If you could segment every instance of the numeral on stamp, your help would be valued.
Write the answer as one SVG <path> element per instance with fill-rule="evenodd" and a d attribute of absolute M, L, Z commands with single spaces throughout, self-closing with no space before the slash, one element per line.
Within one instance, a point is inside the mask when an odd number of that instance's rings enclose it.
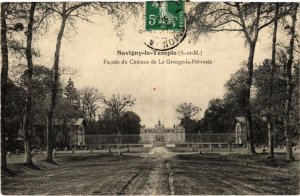
<path fill-rule="evenodd" d="M 183 30 L 185 27 L 184 5 L 184 1 L 156 1 L 152 2 L 148 1 L 147 3 L 146 1 L 146 29 L 147 31 L 156 30 Z"/>

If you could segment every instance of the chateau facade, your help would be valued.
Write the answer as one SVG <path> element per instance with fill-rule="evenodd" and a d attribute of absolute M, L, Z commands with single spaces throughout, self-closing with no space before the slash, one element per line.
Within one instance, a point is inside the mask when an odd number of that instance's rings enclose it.
<path fill-rule="evenodd" d="M 141 128 L 140 133 L 140 137 L 143 143 L 176 143 L 185 142 L 186 135 L 185 130 L 182 126 L 178 125 L 174 125 L 173 127 L 164 127 L 164 125 L 159 121 L 157 125 L 156 124 L 154 128 L 147 128 L 144 126 Z"/>

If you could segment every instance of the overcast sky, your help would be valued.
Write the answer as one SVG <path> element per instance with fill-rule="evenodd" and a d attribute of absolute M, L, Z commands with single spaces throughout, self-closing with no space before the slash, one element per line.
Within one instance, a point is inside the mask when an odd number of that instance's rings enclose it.
<path fill-rule="evenodd" d="M 144 57 L 117 56 L 115 51 L 120 50 L 126 51 L 131 50 L 138 51 L 151 50 L 143 44 L 145 40 L 144 33 L 139 32 L 144 30 L 142 17 L 138 23 L 132 19 L 123 25 L 124 35 L 123 39 L 120 41 L 115 32 L 110 17 L 106 16 L 95 16 L 92 23 L 81 22 L 77 24 L 77 30 L 64 38 L 61 53 L 61 63 L 77 71 L 77 75 L 71 76 L 77 89 L 87 86 L 97 87 L 104 96 L 109 97 L 114 93 L 125 94 L 130 94 L 137 99 L 134 107 L 126 109 L 135 111 L 142 118 L 142 123 L 149 127 L 154 125 L 160 119 L 167 127 L 179 123 L 175 110 L 177 105 L 184 102 L 190 102 L 200 107 L 202 110 L 198 117 L 201 118 L 210 100 L 214 98 L 222 98 L 225 91 L 224 85 L 231 75 L 241 67 L 242 62 L 247 59 L 248 48 L 245 48 L 242 36 L 234 33 L 219 33 L 209 37 L 203 37 L 196 43 L 190 40 L 190 35 L 187 31 L 187 38 L 173 51 L 184 50 L 200 50 L 204 54 L 199 58 L 203 60 L 209 59 L 213 61 L 212 65 L 105 65 L 103 63 L 104 59 L 136 59 L 145 60 L 169 58 L 170 57 L 154 56 Z M 44 63 L 51 66 L 55 47 L 57 29 L 53 28 L 49 32 L 38 44 L 43 57 L 39 59 Z M 267 29 L 261 32 L 255 56 L 255 63 L 260 63 L 263 59 L 271 56 L 271 39 L 270 30 Z M 196 58 L 185 56 L 177 56 L 171 58 L 184 60 L 188 58 Z"/>

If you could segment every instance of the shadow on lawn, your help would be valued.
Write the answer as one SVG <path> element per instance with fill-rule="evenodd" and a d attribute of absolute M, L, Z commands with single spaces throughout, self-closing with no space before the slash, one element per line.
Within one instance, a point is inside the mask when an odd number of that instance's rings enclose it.
<path fill-rule="evenodd" d="M 18 176 L 17 172 L 10 169 L 7 169 L 3 170 L 2 168 L 1 173 L 2 178 L 4 176 L 13 177 Z"/>
<path fill-rule="evenodd" d="M 23 166 L 29 169 L 40 171 L 41 169 L 41 168 L 34 164 L 25 164 L 27 163 L 23 164 Z"/>
<path fill-rule="evenodd" d="M 38 166 L 34 164 L 18 163 L 17 164 L 13 164 L 13 166 L 8 166 L 10 167 L 6 170 L 1 170 L 1 176 L 14 177 L 18 176 L 22 174 L 27 171 L 31 170 L 36 171 L 41 171 L 41 168 Z"/>
<path fill-rule="evenodd" d="M 63 161 L 69 162 L 94 161 L 120 161 L 130 159 L 141 159 L 141 157 L 133 155 L 127 156 L 128 155 L 123 155 L 121 156 L 115 153 L 113 155 L 113 153 L 111 154 L 99 154 L 87 155 L 79 154 L 71 156 L 62 156 L 59 158 Z"/>

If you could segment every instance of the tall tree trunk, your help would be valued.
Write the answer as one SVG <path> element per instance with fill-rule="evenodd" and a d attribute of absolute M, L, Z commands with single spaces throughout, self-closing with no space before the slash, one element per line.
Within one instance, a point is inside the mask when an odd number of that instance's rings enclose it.
<path fill-rule="evenodd" d="M 288 61 L 286 67 L 287 72 L 286 83 L 286 95 L 285 110 L 284 125 L 284 129 L 286 140 L 286 156 L 287 160 L 293 160 L 292 149 L 292 132 L 290 123 L 291 107 L 293 90 L 292 81 L 292 67 L 294 56 L 293 51 L 294 53 L 294 44 L 296 35 L 295 32 L 295 26 L 297 19 L 297 10 L 299 5 L 298 3 L 294 3 L 293 5 L 294 7 L 292 15 L 292 19 L 291 32 L 290 30 L 291 36 L 288 52 Z"/>
<path fill-rule="evenodd" d="M 248 132 L 247 136 L 248 138 L 247 139 L 248 145 L 247 143 L 249 153 L 252 155 L 256 153 L 255 151 L 253 137 L 253 128 L 252 115 L 250 102 L 251 90 L 252 83 L 253 77 L 253 62 L 255 50 L 255 43 L 251 43 L 250 46 L 249 50 L 248 65 L 247 64 L 248 70 L 248 74 L 246 82 L 245 93 L 245 103 L 244 109 L 245 115 L 247 122 L 248 127 L 247 128 Z"/>
<path fill-rule="evenodd" d="M 32 160 L 31 147 L 31 140 L 30 136 L 32 129 L 32 109 L 31 111 L 32 105 L 32 78 L 33 72 L 32 51 L 32 35 L 34 19 L 34 16 L 36 4 L 37 3 L 33 2 L 31 4 L 30 10 L 28 27 L 27 32 L 27 40 L 26 55 L 27 61 L 26 80 L 25 85 L 26 93 L 26 97 L 25 110 L 23 124 L 24 140 L 25 160 L 25 164 L 31 165 L 33 164 Z"/>
<path fill-rule="evenodd" d="M 253 33 L 252 33 L 248 30 L 245 22 L 244 17 L 241 11 L 240 4 L 236 2 L 236 6 L 241 23 L 243 27 L 243 31 L 247 41 L 249 45 L 249 53 L 247 67 L 248 71 L 248 75 L 246 80 L 244 98 L 244 114 L 246 118 L 247 124 L 247 139 L 248 153 L 252 155 L 256 154 L 255 153 L 253 133 L 253 127 L 252 116 L 250 99 L 251 97 L 251 89 L 253 78 L 253 66 L 255 50 L 259 32 L 259 25 L 261 9 L 261 3 L 257 3 L 256 16 L 254 26 Z"/>
<path fill-rule="evenodd" d="M 53 78 L 50 97 L 50 101 L 48 110 L 47 119 L 47 134 L 46 161 L 51 162 L 53 162 L 53 158 L 52 154 L 53 148 L 53 126 L 52 128 L 53 120 L 53 115 L 56 102 L 57 92 L 58 88 L 59 68 L 59 63 L 61 44 L 62 40 L 66 23 L 67 18 L 66 9 L 66 2 L 64 2 L 63 5 L 62 21 L 59 33 L 57 37 L 56 47 L 54 59 L 53 72 Z"/>
<path fill-rule="evenodd" d="M 274 81 L 276 70 L 277 69 L 275 59 L 276 61 L 276 47 L 277 33 L 278 19 L 279 3 L 276 3 L 276 6 L 274 18 L 274 27 L 273 32 L 272 47 L 272 51 L 271 70 L 271 75 L 269 83 L 269 95 L 268 102 L 269 110 L 267 118 L 268 136 L 269 149 L 269 153 L 268 157 L 270 158 L 274 158 L 274 132 L 274 124 L 273 119 L 274 115 L 273 96 Z"/>
<path fill-rule="evenodd" d="M 6 98 L 8 91 L 7 87 L 8 77 L 8 68 L 9 64 L 8 57 L 7 36 L 6 14 L 6 10 L 9 3 L 1 3 L 1 51 L 2 59 L 1 80 L 1 169 L 6 170 L 7 170 L 6 152 L 5 137 L 6 131 L 4 113 L 5 115 L 6 102 Z"/>

